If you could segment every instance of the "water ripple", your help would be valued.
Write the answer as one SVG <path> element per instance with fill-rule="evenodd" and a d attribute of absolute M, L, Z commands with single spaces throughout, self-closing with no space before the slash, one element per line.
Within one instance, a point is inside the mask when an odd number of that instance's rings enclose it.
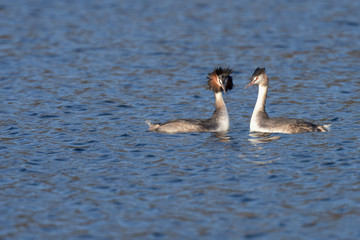
<path fill-rule="evenodd" d="M 221 239 L 283 239 L 357 239 L 360 234 L 356 218 L 360 213 L 358 205 L 359 165 L 359 80 L 353 75 L 358 69 L 359 56 L 358 1 L 296 2 L 220 2 L 112 1 L 5 1 L 0 4 L 1 23 L 0 38 L 0 101 L 0 154 L 0 209 L 3 219 L 0 229 L 0 238 L 27 239 L 31 238 L 112 239 Z M 225 134 L 200 133 L 167 135 L 148 131 L 144 120 L 162 121 L 178 118 L 209 118 L 213 111 L 214 96 L 206 89 L 207 74 L 215 66 L 229 66 L 234 68 L 234 90 L 224 96 L 230 116 L 230 131 Z M 257 95 L 256 89 L 243 89 L 256 66 L 265 66 L 271 79 L 267 102 L 268 115 L 301 118 L 332 125 L 329 134 L 249 134 L 249 121 Z"/>

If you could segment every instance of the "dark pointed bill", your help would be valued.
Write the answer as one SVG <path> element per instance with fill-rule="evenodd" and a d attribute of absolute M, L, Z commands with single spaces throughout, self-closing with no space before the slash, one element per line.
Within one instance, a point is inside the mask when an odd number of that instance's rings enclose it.
<path fill-rule="evenodd" d="M 251 81 L 248 85 L 244 87 L 246 89 L 254 84 L 255 82 L 254 78 L 264 73 L 265 73 L 265 68 L 263 68 L 257 67 L 252 75 L 251 80 Z"/>
<path fill-rule="evenodd" d="M 224 84 L 228 79 L 228 78 L 227 76 L 224 82 L 222 81 L 220 81 L 220 86 L 224 93 L 225 95 L 226 93 L 226 89 L 224 85 Z"/>
<path fill-rule="evenodd" d="M 254 84 L 254 81 L 251 81 L 249 84 L 244 87 L 244 89 L 246 89 Z"/>

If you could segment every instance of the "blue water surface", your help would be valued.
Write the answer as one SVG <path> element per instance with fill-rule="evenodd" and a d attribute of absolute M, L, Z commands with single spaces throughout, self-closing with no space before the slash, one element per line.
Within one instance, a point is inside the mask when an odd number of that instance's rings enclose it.
<path fill-rule="evenodd" d="M 0 7 L 0 239 L 320 239 L 360 239 L 360 207 L 360 107 L 360 40 L 359 1 L 291 1 L 254 1 L 168 1 L 160 0 L 148 1 L 108 0 L 102 1 L 2 0 Z M 216 66 L 234 67 L 234 89 L 224 96 L 230 116 L 230 131 L 226 134 L 199 133 L 167 135 L 148 131 L 145 120 L 160 122 L 178 118 L 209 118 L 213 111 L 214 95 L 206 89 L 206 76 Z M 331 132 L 325 133 L 255 135 L 249 133 L 249 121 L 257 96 L 257 87 L 243 89 L 257 66 L 266 67 L 270 80 L 267 107 L 268 115 L 307 119 L 320 124 L 331 124 Z"/>

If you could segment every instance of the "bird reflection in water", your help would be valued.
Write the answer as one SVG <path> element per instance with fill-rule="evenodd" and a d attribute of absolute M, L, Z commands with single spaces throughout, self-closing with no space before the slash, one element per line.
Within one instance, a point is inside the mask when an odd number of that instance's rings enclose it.
<path fill-rule="evenodd" d="M 231 139 L 227 134 L 227 132 L 215 132 L 217 133 L 212 133 L 212 136 L 215 136 L 220 142 L 229 143 Z"/>
<path fill-rule="evenodd" d="M 280 139 L 280 136 L 270 136 L 273 134 L 269 133 L 263 133 L 257 132 L 255 133 L 251 133 L 248 135 L 252 138 L 247 139 L 252 143 L 255 144 L 255 145 L 259 143 L 267 143 L 274 142 Z"/>
<path fill-rule="evenodd" d="M 262 165 L 271 164 L 279 160 L 280 160 L 281 155 L 280 157 L 279 153 L 271 154 L 273 156 L 269 156 L 267 152 L 266 148 L 263 147 L 263 144 L 274 142 L 275 142 L 280 139 L 280 136 L 274 136 L 273 137 L 271 133 L 262 133 L 258 132 L 254 133 L 249 133 L 250 138 L 248 140 L 253 146 L 255 149 L 252 150 L 250 156 L 248 154 L 244 153 L 238 156 L 240 158 L 248 162 L 250 162 L 258 165 Z"/>

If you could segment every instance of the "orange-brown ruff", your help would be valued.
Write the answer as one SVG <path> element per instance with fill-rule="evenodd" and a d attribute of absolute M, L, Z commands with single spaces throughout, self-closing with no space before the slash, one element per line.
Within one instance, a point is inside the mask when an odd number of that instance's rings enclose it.
<path fill-rule="evenodd" d="M 149 130 L 164 133 L 177 133 L 200 132 L 226 132 L 229 128 L 229 118 L 226 106 L 223 100 L 222 95 L 222 91 L 226 92 L 232 89 L 233 87 L 232 77 L 229 75 L 233 72 L 231 68 L 226 68 L 216 67 L 212 72 L 208 74 L 208 88 L 214 92 L 215 96 L 215 111 L 210 119 L 182 119 L 172 120 L 165 123 L 152 123 L 147 120 L 146 122 L 149 126 Z"/>
<path fill-rule="evenodd" d="M 254 72 L 251 78 L 251 82 L 244 88 L 247 88 L 254 84 L 259 86 L 258 98 L 251 118 L 250 125 L 250 131 L 255 132 L 278 133 L 285 133 L 290 134 L 310 132 L 325 132 L 329 131 L 329 125 L 316 125 L 310 122 L 303 120 L 299 119 L 285 118 L 270 118 L 265 110 L 265 105 L 269 82 L 269 78 L 265 72 L 265 68 L 258 68 Z"/>

